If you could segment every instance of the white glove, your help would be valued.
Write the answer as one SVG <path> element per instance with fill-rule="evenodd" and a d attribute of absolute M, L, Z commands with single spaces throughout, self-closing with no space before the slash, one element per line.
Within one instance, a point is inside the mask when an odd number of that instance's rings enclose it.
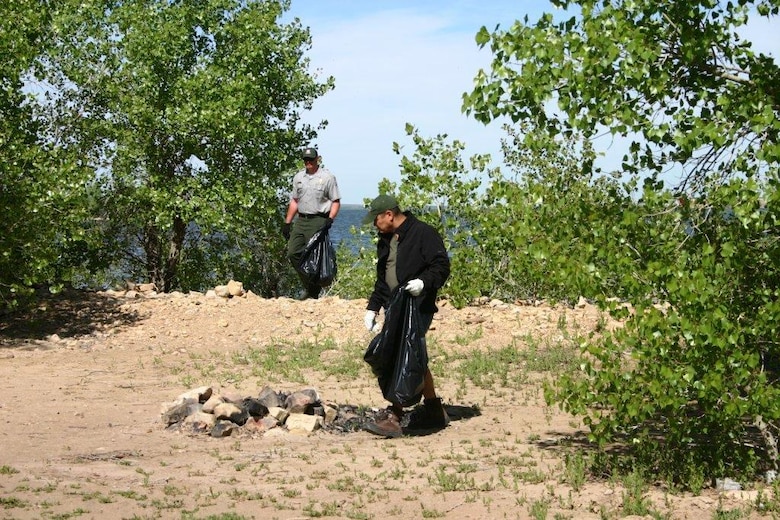
<path fill-rule="evenodd" d="M 376 321 L 376 317 L 377 313 L 369 309 L 364 316 L 364 322 L 365 326 L 368 331 L 373 331 Z"/>
<path fill-rule="evenodd" d="M 407 283 L 405 289 L 413 296 L 419 296 L 423 290 L 424 286 L 424 282 L 420 279 L 413 279 Z"/>

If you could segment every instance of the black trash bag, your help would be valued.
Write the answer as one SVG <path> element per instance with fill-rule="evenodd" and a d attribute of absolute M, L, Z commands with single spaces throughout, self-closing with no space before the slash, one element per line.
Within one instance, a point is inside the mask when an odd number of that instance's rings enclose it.
<path fill-rule="evenodd" d="M 328 231 L 325 227 L 314 233 L 306 245 L 302 254 L 298 270 L 306 279 L 308 285 L 323 287 L 327 287 L 331 285 L 335 278 L 337 273 L 336 254 L 335 250 L 330 240 Z"/>
<path fill-rule="evenodd" d="M 385 312 L 384 324 L 381 332 L 372 339 L 364 355 L 364 360 L 368 363 L 378 380 L 379 385 L 386 400 L 404 407 L 413 406 L 420 401 L 428 365 L 427 349 L 419 330 L 420 317 L 416 299 L 400 286 L 395 291 Z"/>

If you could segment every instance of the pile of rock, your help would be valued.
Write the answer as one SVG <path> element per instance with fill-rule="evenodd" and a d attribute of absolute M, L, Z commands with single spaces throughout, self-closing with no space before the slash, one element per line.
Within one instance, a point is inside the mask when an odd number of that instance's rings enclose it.
<path fill-rule="evenodd" d="M 365 422 L 374 419 L 377 410 L 366 410 L 351 406 L 341 406 L 323 403 L 316 389 L 308 388 L 290 393 L 277 392 L 269 387 L 262 388 L 257 397 L 240 395 L 230 392 L 215 393 L 212 387 L 199 387 L 183 393 L 172 402 L 162 404 L 161 421 L 167 429 L 199 434 L 208 434 L 214 437 L 226 437 L 238 433 L 265 434 L 310 433 L 322 428 L 335 432 L 348 432 L 360 430 Z"/>
<path fill-rule="evenodd" d="M 104 294 L 115 297 L 132 299 L 137 298 L 153 298 L 159 295 L 157 287 L 154 283 L 143 283 L 137 284 L 131 281 L 126 281 L 126 287 L 119 289 L 110 289 L 103 292 Z M 206 292 L 205 296 L 209 298 L 219 297 L 222 298 L 245 297 L 252 293 L 250 291 L 246 291 L 240 281 L 231 280 L 225 285 L 218 285 Z M 183 294 L 177 291 L 175 291 L 169 294 L 172 296 L 182 296 Z M 193 291 L 189 293 L 193 295 L 201 295 L 203 294 Z"/>

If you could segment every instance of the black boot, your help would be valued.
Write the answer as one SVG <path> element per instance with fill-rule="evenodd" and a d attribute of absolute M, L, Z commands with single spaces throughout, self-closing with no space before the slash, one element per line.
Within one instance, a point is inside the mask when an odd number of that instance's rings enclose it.
<path fill-rule="evenodd" d="M 418 407 L 412 414 L 408 427 L 409 430 L 437 430 L 445 428 L 451 422 L 442 402 L 442 398 L 436 398 L 426 398 L 422 407 Z"/>
<path fill-rule="evenodd" d="M 321 289 L 322 288 L 318 285 L 311 285 L 306 288 L 306 298 L 309 299 L 318 299 Z"/>

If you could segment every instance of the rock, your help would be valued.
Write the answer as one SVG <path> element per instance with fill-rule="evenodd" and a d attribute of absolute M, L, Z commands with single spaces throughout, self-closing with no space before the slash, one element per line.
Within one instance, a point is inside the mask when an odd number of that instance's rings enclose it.
<path fill-rule="evenodd" d="M 299 413 L 292 413 L 286 420 L 285 425 L 290 432 L 303 432 L 310 433 L 322 427 L 322 418 L 318 416 L 310 415 Z"/>
<path fill-rule="evenodd" d="M 742 489 L 739 483 L 729 478 L 717 478 L 716 481 L 716 489 L 719 491 L 737 491 Z"/>
<path fill-rule="evenodd" d="M 324 405 L 324 422 L 327 426 L 327 424 L 332 424 L 336 419 L 338 415 L 338 410 L 330 405 Z"/>
<path fill-rule="evenodd" d="M 214 408 L 214 416 L 219 420 L 227 420 L 240 426 L 246 423 L 249 416 L 246 412 L 234 404 L 230 403 L 221 403 Z"/>
<path fill-rule="evenodd" d="M 225 298 L 229 298 L 230 297 L 230 293 L 227 286 L 225 285 L 217 285 L 213 290 L 215 295 L 219 297 Z"/>
<path fill-rule="evenodd" d="M 227 285 L 227 289 L 230 296 L 242 296 L 245 294 L 242 282 L 234 281 L 235 280 L 230 280 Z"/>
<path fill-rule="evenodd" d="M 279 425 L 279 421 L 275 418 L 270 416 L 266 416 L 268 417 L 256 418 L 253 417 L 248 420 L 244 426 L 245 429 L 252 431 L 263 432 L 267 432 L 267 431 L 277 427 Z"/>
<path fill-rule="evenodd" d="M 290 415 L 288 411 L 283 408 L 279 407 L 269 407 L 269 416 L 270 416 L 276 419 L 281 423 L 284 423 Z"/>
<path fill-rule="evenodd" d="M 177 397 L 177 401 L 182 402 L 189 401 L 193 401 L 201 403 L 204 403 L 212 396 L 213 390 L 211 387 L 206 386 L 202 386 L 190 390 L 182 394 Z"/>
<path fill-rule="evenodd" d="M 292 393 L 285 401 L 285 409 L 292 414 L 293 413 L 311 413 L 312 407 L 320 401 L 318 393 L 313 389 L 305 389 Z"/>
<path fill-rule="evenodd" d="M 201 411 L 201 404 L 190 402 L 184 402 L 176 404 L 162 413 L 161 421 L 167 426 L 182 422 L 187 417 L 193 413 Z"/>
<path fill-rule="evenodd" d="M 216 419 L 214 415 L 200 411 L 187 416 L 182 422 L 182 426 L 191 428 L 192 431 L 196 433 L 205 433 L 210 432 L 215 425 Z"/>
<path fill-rule="evenodd" d="M 219 396 L 212 395 L 203 405 L 203 411 L 207 413 L 213 413 L 215 408 L 219 404 L 224 403 L 224 400 Z"/>
<path fill-rule="evenodd" d="M 211 430 L 210 435 L 213 437 L 227 437 L 231 435 L 235 429 L 235 425 L 230 421 L 218 421 Z"/>
<path fill-rule="evenodd" d="M 244 395 L 234 391 L 229 391 L 225 390 L 227 391 L 222 391 L 220 395 L 225 402 L 234 403 L 232 404 L 240 405 L 244 398 Z"/>
<path fill-rule="evenodd" d="M 268 407 L 266 406 L 257 399 L 249 397 L 242 400 L 241 408 L 250 416 L 253 417 L 265 417 L 268 413 Z"/>
<path fill-rule="evenodd" d="M 268 408 L 275 407 L 279 407 L 283 404 L 278 395 L 274 390 L 267 386 L 259 392 L 258 400 Z"/>

